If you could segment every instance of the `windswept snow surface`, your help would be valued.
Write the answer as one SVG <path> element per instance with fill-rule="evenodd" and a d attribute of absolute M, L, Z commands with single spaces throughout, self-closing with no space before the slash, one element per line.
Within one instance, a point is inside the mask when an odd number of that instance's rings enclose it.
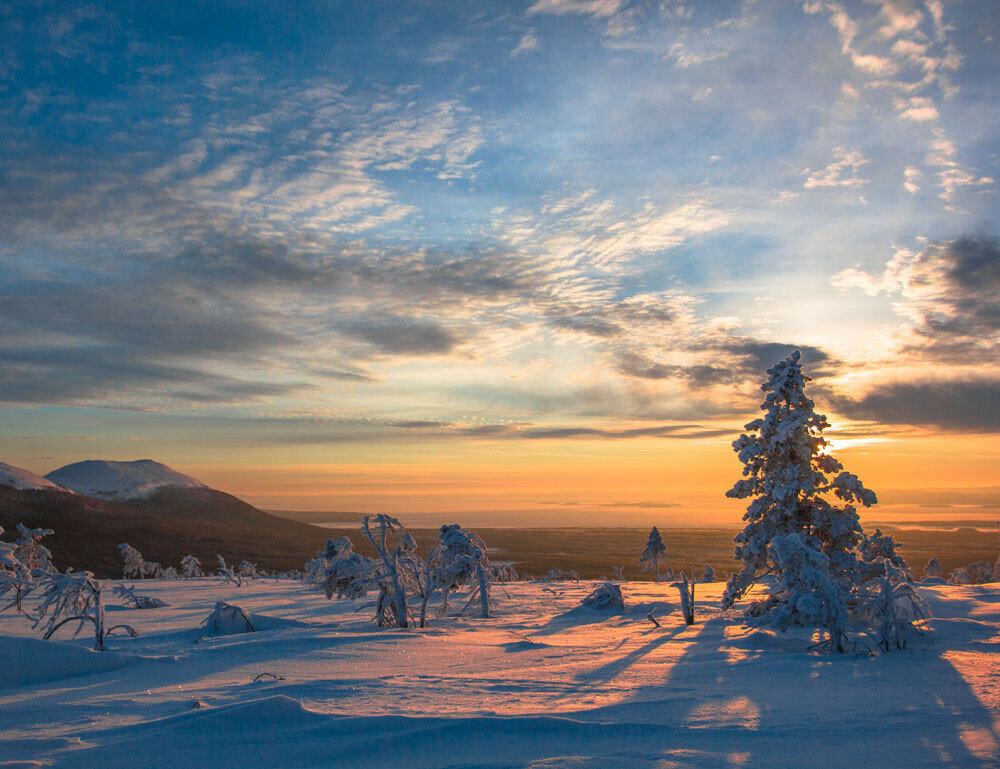
<path fill-rule="evenodd" d="M 148 459 L 132 461 L 87 460 L 67 465 L 47 474 L 46 478 L 84 495 L 112 501 L 147 497 L 163 487 L 208 488 L 205 484 L 192 477 L 183 474 L 161 463 Z"/>
<path fill-rule="evenodd" d="M 20 490 L 49 490 L 70 491 L 65 488 L 54 482 L 25 469 L 13 466 L 0 461 L 0 485 L 8 485 Z"/>
<path fill-rule="evenodd" d="M 810 633 L 755 630 L 717 613 L 723 584 L 698 584 L 696 624 L 685 626 L 668 584 L 624 583 L 625 612 L 595 611 L 579 604 L 599 583 L 519 583 L 496 592 L 493 619 L 436 618 L 426 630 L 378 630 L 347 601 L 329 600 L 299 583 L 262 578 L 238 588 L 211 580 L 141 582 L 142 591 L 168 602 L 169 608 L 146 610 L 109 609 L 109 623 L 128 622 L 142 634 L 138 639 L 112 637 L 105 655 L 82 651 L 91 639 L 24 643 L 33 632 L 24 617 L 0 617 L 4 665 L 13 669 L 0 691 L 0 761 L 102 769 L 176 766 L 404 769 L 467 767 L 554 769 L 701 767 L 1000 767 L 1000 585 L 921 587 L 936 616 L 933 642 L 886 654 L 809 652 Z M 220 599 L 248 611 L 260 632 L 200 639 L 200 625 Z M 46 677 L 34 671 L 50 664 L 38 645 L 67 652 L 65 665 Z M 652 610 L 663 628 L 645 619 Z"/>

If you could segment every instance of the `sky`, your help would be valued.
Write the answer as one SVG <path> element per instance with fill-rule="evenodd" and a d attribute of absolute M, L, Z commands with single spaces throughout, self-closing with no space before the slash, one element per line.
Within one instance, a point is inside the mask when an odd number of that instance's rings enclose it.
<path fill-rule="evenodd" d="M 990 0 L 648 3 L 637 0 L 542 0 L 523 2 L 120 2 L 0 4 L 0 342 L 0 459 L 42 474 L 80 458 L 156 459 L 263 507 L 291 510 L 469 514 L 493 523 L 702 525 L 739 521 L 741 506 L 723 495 L 741 473 L 730 444 L 756 412 L 766 368 L 795 349 L 801 349 L 816 406 L 830 417 L 834 453 L 882 497 L 878 514 L 968 516 L 1000 512 L 1000 318 L 998 6 Z"/>

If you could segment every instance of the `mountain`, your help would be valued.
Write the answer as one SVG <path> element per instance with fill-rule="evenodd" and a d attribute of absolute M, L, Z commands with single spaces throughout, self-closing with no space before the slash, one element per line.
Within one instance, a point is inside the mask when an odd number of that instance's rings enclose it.
<path fill-rule="evenodd" d="M 163 488 L 208 489 L 205 484 L 194 478 L 181 473 L 161 463 L 148 459 L 129 461 L 87 460 L 67 465 L 45 475 L 48 480 L 90 497 L 107 500 L 123 500 L 147 498 Z"/>
<path fill-rule="evenodd" d="M 146 559 L 177 567 L 183 555 L 194 554 L 208 570 L 214 571 L 217 553 L 233 564 L 246 559 L 268 570 L 299 568 L 322 548 L 331 531 L 268 514 L 243 501 L 151 460 L 135 462 L 92 461 L 75 463 L 48 474 L 47 479 L 6 465 L 0 465 L 0 525 L 10 533 L 18 523 L 55 530 L 45 541 L 58 568 L 88 569 L 101 577 L 116 577 L 122 574 L 118 543 L 127 542 L 140 550 Z M 61 488 L 53 482 L 61 480 L 72 488 Z"/>
<path fill-rule="evenodd" d="M 16 467 L 0 461 L 0 485 L 5 485 L 21 490 L 60 490 L 60 486 L 54 482 L 25 469 Z"/>

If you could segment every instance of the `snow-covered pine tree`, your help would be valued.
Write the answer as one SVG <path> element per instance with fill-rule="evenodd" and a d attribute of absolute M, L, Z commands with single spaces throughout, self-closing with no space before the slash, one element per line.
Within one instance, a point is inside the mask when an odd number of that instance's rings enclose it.
<path fill-rule="evenodd" d="M 124 562 L 123 569 L 123 579 L 131 579 L 129 578 L 141 579 L 148 571 L 147 565 L 139 551 L 126 543 L 121 543 L 118 547 Z"/>
<path fill-rule="evenodd" d="M 754 614 L 785 628 L 791 623 L 816 624 L 829 630 L 834 646 L 840 647 L 847 614 L 846 603 L 860 576 L 858 548 L 864 537 L 854 503 L 869 506 L 877 502 L 876 496 L 826 452 L 828 443 L 822 434 L 828 423 L 804 392 L 808 377 L 804 376 L 798 350 L 768 370 L 768 381 L 762 384 L 764 417 L 745 425 L 748 431 L 732 444 L 744 466 L 743 477 L 726 496 L 751 500 L 744 517 L 746 527 L 736 538 L 735 558 L 743 562 L 743 569 L 730 578 L 723 596 L 722 608 L 730 608 L 765 574 L 779 575 L 780 587 L 752 609 Z M 825 495 L 834 495 L 841 503 L 831 503 Z"/>
<path fill-rule="evenodd" d="M 190 554 L 181 559 L 181 576 L 186 579 L 191 579 L 203 577 L 200 560 L 194 556 Z"/>
<path fill-rule="evenodd" d="M 943 570 L 936 557 L 932 557 L 924 566 L 924 570 L 925 578 L 943 578 L 944 574 Z"/>
<path fill-rule="evenodd" d="M 714 583 L 716 580 L 716 576 L 714 568 L 710 565 L 706 564 L 701 576 L 700 581 L 707 583 Z"/>
<path fill-rule="evenodd" d="M 44 626 L 43 638 L 47 640 L 62 626 L 71 622 L 79 622 L 77 632 L 87 621 L 93 625 L 95 636 L 95 651 L 103 651 L 106 637 L 119 628 L 134 638 L 138 635 L 129 625 L 118 625 L 108 628 L 105 623 L 105 610 L 102 593 L 102 585 L 90 571 L 47 574 L 45 578 L 43 591 L 34 627 Z"/>
<path fill-rule="evenodd" d="M 653 526 L 644 549 L 640 555 L 639 562 L 643 571 L 650 571 L 654 572 L 654 578 L 656 582 L 660 582 L 660 559 L 667 552 L 657 527 Z"/>

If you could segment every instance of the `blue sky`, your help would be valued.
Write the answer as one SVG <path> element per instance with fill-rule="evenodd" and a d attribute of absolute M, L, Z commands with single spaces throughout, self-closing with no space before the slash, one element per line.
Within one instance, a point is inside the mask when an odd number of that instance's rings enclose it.
<path fill-rule="evenodd" d="M 752 411 L 764 367 L 797 346 L 812 367 L 817 395 L 844 435 L 995 433 L 998 429 L 998 210 L 997 9 L 992 2 L 629 2 L 625 0 L 540 0 L 534 3 L 13 3 L 0 9 L 5 47 L 0 63 L 0 271 L 2 447 L 7 460 L 39 471 L 96 451 L 128 459 L 138 439 L 160 458 L 190 457 L 194 442 L 226 466 L 245 464 L 244 449 L 308 446 L 310 463 L 341 462 L 342 445 L 489 444 L 502 453 L 533 439 L 673 443 L 722 439 Z M 995 444 L 979 441 L 983 462 L 993 459 Z"/>

